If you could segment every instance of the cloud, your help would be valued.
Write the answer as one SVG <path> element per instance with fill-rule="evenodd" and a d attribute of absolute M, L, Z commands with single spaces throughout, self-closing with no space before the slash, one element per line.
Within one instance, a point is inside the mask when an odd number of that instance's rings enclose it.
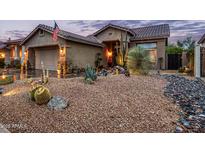
<path fill-rule="evenodd" d="M 14 39 L 18 39 L 26 37 L 30 32 L 29 31 L 17 30 L 8 30 L 10 31 L 5 31 L 4 35 L 3 40 L 8 40 L 8 38 Z"/>
<path fill-rule="evenodd" d="M 189 36 L 192 36 L 195 40 L 199 40 L 201 36 L 205 33 L 205 20 L 58 20 L 57 23 L 58 23 L 60 28 L 67 31 L 75 33 L 81 35 L 86 36 L 91 34 L 98 30 L 104 26 L 110 23 L 115 24 L 120 26 L 124 26 L 130 28 L 135 28 L 145 26 L 163 24 L 169 24 L 170 28 L 170 31 L 171 35 L 169 39 L 170 42 L 176 42 L 177 40 L 184 39 Z M 21 21 L 15 21 L 10 20 L 12 21 L 0 21 L 0 40 L 4 40 L 9 38 L 16 39 L 24 37 L 30 33 L 34 28 L 36 26 L 41 23 L 42 24 L 47 24 L 51 26 L 53 26 L 53 21 L 46 20 L 36 21 L 27 20 Z"/>

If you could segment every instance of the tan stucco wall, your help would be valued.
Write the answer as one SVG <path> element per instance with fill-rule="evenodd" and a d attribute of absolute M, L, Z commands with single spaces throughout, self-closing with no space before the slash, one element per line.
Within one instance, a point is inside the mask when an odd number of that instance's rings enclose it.
<path fill-rule="evenodd" d="M 130 48 L 134 47 L 135 46 L 137 45 L 135 44 L 146 43 L 156 43 L 157 45 L 157 59 L 161 57 L 163 58 L 162 69 L 166 69 L 167 67 L 166 68 L 167 63 L 166 52 L 165 54 L 166 46 L 166 39 L 159 39 L 157 40 L 148 40 L 138 41 L 134 41 L 130 42 Z"/>
<path fill-rule="evenodd" d="M 122 34 L 123 39 L 125 42 L 126 37 L 126 33 L 125 31 L 121 31 L 121 30 L 110 27 L 111 28 L 108 28 L 97 35 L 96 34 L 96 38 L 101 42 L 106 41 L 112 41 L 121 40 L 121 32 Z M 127 35 L 127 40 L 131 39 L 130 38 L 130 34 Z"/>
<path fill-rule="evenodd" d="M 60 44 L 66 44 L 66 41 L 62 38 L 58 37 L 58 41 L 56 41 L 56 42 L 52 40 L 52 34 L 46 31 L 44 31 L 44 35 L 42 36 L 39 35 L 39 29 L 34 35 L 23 44 L 26 48 L 33 47 L 48 46 Z"/>
<path fill-rule="evenodd" d="M 157 57 L 160 58 L 162 57 L 163 58 L 162 69 L 165 69 L 166 67 L 166 59 L 165 54 L 166 44 L 165 40 L 160 40 L 158 41 L 157 42 Z"/>
<path fill-rule="evenodd" d="M 80 43 L 71 41 L 67 41 L 59 37 L 57 42 L 53 42 L 51 34 L 45 31 L 44 34 L 44 36 L 39 36 L 39 31 L 37 31 L 36 34 L 23 44 L 27 49 L 28 47 L 30 52 L 32 50 L 36 51 L 39 49 L 35 47 L 46 47 L 44 46 L 56 47 L 53 45 L 66 45 L 67 47 L 66 52 L 67 62 L 68 64 L 71 60 L 73 65 L 81 68 L 86 66 L 86 64 L 90 64 L 92 66 L 96 66 L 94 65 L 96 53 L 101 52 L 99 53 L 103 53 L 103 48 L 85 44 Z M 43 52 L 43 50 L 40 51 Z M 32 54 L 29 55 L 32 56 Z M 34 61 L 33 59 L 32 62 Z M 50 59 L 51 61 L 51 58 Z"/>
<path fill-rule="evenodd" d="M 73 66 L 77 66 L 81 68 L 83 68 L 88 64 L 89 64 L 94 67 L 95 65 L 95 58 L 97 53 L 103 53 L 103 48 L 87 45 L 69 41 L 68 43 L 69 47 L 67 50 L 67 63 L 69 63 L 71 62 Z"/>

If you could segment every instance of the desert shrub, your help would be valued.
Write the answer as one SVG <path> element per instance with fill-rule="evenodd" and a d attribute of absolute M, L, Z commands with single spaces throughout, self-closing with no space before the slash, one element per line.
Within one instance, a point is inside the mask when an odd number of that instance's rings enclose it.
<path fill-rule="evenodd" d="M 186 67 L 184 71 L 184 73 L 188 74 L 189 75 L 193 75 L 194 71 L 193 73 L 193 70 L 187 67 Z"/>
<path fill-rule="evenodd" d="M 0 85 L 4 85 L 9 84 L 14 82 L 13 77 L 14 76 L 4 76 L 4 75 L 0 77 Z"/>
<path fill-rule="evenodd" d="M 181 67 L 178 69 L 178 73 L 184 73 L 185 69 L 185 67 Z"/>
<path fill-rule="evenodd" d="M 139 47 L 135 47 L 131 49 L 128 54 L 127 65 L 128 68 L 130 72 L 134 74 L 138 74 L 147 75 L 151 69 L 152 67 L 152 65 L 149 54 L 149 51 L 142 49 L 144 48 Z"/>
<path fill-rule="evenodd" d="M 97 53 L 95 59 L 95 67 L 98 69 L 100 66 L 101 60 L 102 62 L 101 53 Z"/>

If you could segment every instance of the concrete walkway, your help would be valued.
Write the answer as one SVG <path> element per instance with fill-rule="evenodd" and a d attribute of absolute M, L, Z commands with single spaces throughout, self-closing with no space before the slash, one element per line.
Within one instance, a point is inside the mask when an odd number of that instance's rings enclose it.
<path fill-rule="evenodd" d="M 0 125 L 0 133 L 10 133 L 1 123 Z"/>

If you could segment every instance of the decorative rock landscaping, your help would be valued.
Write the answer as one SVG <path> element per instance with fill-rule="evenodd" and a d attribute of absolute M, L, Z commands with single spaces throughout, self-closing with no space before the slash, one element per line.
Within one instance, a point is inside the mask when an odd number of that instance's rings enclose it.
<path fill-rule="evenodd" d="M 49 109 L 54 110 L 60 110 L 65 109 L 68 105 L 68 101 L 65 100 L 65 98 L 58 96 L 54 96 L 53 99 L 52 97 L 50 101 L 49 101 L 47 105 Z"/>
<path fill-rule="evenodd" d="M 2 94 L 4 90 L 4 89 L 0 87 L 0 94 Z"/>
<path fill-rule="evenodd" d="M 184 77 L 175 75 L 163 75 L 162 77 L 166 79 L 167 79 L 168 83 L 166 87 L 165 88 L 164 95 L 170 98 L 180 106 L 182 110 L 182 112 L 180 112 L 180 118 L 178 121 L 179 126 L 176 127 L 176 132 L 205 132 L 205 85 L 204 81 L 199 78 L 193 79 L 195 80 L 190 80 Z"/>
<path fill-rule="evenodd" d="M 82 77 L 79 78 L 65 79 L 50 78 L 48 83 L 45 86 L 53 95 L 62 97 L 66 100 L 69 100 L 69 107 L 67 107 L 60 112 L 54 110 L 50 110 L 46 104 L 38 105 L 29 98 L 28 93 L 31 89 L 30 84 L 18 80 L 12 84 L 2 86 L 4 89 L 4 93 L 0 97 L 0 121 L 3 125 L 16 124 L 20 123 L 22 127 L 8 127 L 10 132 L 66 132 L 93 132 L 91 133 L 100 132 L 151 132 L 173 132 L 176 126 L 176 122 L 179 117 L 178 113 L 179 108 L 163 95 L 163 88 L 166 84 L 166 80 L 158 77 L 146 76 L 132 76 L 128 78 L 124 74 L 120 75 L 109 75 L 105 77 L 98 77 L 97 81 L 92 85 L 85 84 Z M 52 101 L 52 107 L 59 106 L 64 107 L 64 103 L 59 103 Z"/>

